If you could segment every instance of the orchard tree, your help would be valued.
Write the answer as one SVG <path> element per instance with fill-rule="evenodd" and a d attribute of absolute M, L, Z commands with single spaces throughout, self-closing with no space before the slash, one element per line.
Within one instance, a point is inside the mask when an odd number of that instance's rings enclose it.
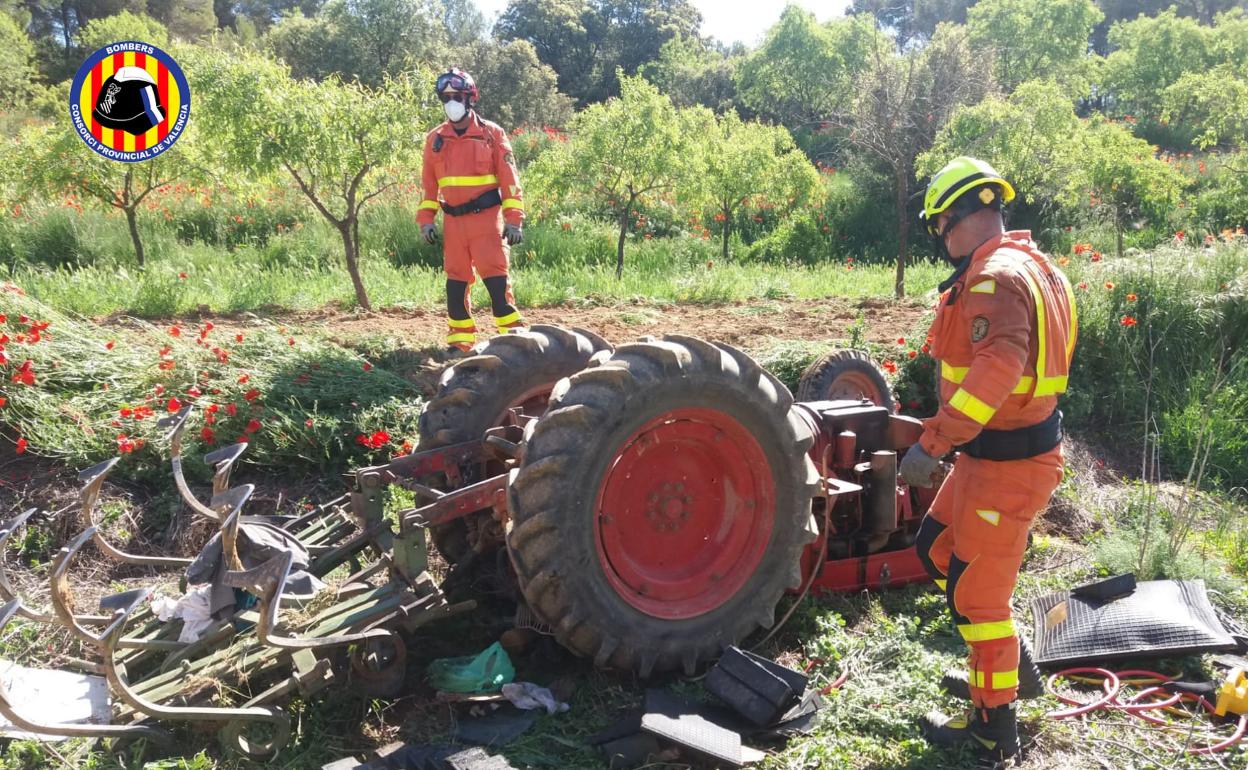
<path fill-rule="evenodd" d="M 1211 44 L 1211 29 L 1190 18 L 1180 18 L 1171 7 L 1154 17 L 1143 16 L 1114 25 L 1109 32 L 1109 43 L 1113 51 L 1105 61 L 1103 85 L 1113 97 L 1117 115 L 1130 115 L 1153 123 L 1160 122 L 1164 99 L 1164 92 L 1186 73 L 1205 71 L 1213 65 L 1214 48 Z"/>
<path fill-rule="evenodd" d="M 1086 92 L 1089 39 L 1094 27 L 1103 19 L 1103 13 L 1089 0 L 980 0 L 967 10 L 967 26 L 970 31 L 972 50 L 981 57 L 990 51 L 993 57 L 997 83 L 1008 93 L 1023 82 L 1041 76 L 1054 78 L 1070 84 L 1074 93 Z"/>
<path fill-rule="evenodd" d="M 848 132 L 848 142 L 857 150 L 869 156 L 892 179 L 898 243 L 895 277 L 895 293 L 898 298 L 905 296 L 904 272 L 908 253 L 908 236 L 913 223 L 908 204 L 915 175 L 915 158 L 932 144 L 938 130 L 959 106 L 978 102 L 992 86 L 991 75 L 976 64 L 964 28 L 942 24 L 924 49 L 899 54 L 888 39 L 876 46 L 865 70 L 855 81 L 852 104 L 829 115 L 829 122 Z"/>
<path fill-rule="evenodd" d="M 393 80 L 381 91 L 354 84 L 345 84 L 332 77 L 320 82 L 294 80 L 286 66 L 254 54 L 202 51 L 184 54 L 200 109 L 201 129 L 220 139 L 214 145 L 222 153 L 224 164 L 245 177 L 261 178 L 278 173 L 288 174 L 316 209 L 338 232 L 342 241 L 344 260 L 360 307 L 372 310 L 359 268 L 359 219 L 363 205 L 402 180 L 417 177 L 423 132 L 437 123 L 439 110 L 427 86 L 432 74 L 418 71 L 414 80 Z"/>
<path fill-rule="evenodd" d="M 1115 230 L 1117 255 L 1123 256 L 1123 234 L 1128 224 L 1140 217 L 1155 223 L 1164 222 L 1174 208 L 1186 183 L 1181 173 L 1173 166 L 1155 157 L 1152 146 L 1145 140 L 1133 136 L 1129 130 L 1098 115 L 1087 121 L 1079 135 L 1079 164 L 1089 192 L 1094 215 L 1111 223 Z"/>
<path fill-rule="evenodd" d="M 176 181 L 204 177 L 207 171 L 196 155 L 194 123 L 189 125 L 173 146 L 151 159 L 135 163 L 125 163 L 106 158 L 87 147 L 71 126 L 66 123 L 34 127 L 8 148 L 6 165 L 25 181 L 18 193 L 28 198 L 37 195 L 57 197 L 72 195 L 104 209 L 113 208 L 121 211 L 126 219 L 137 265 L 141 268 L 145 266 L 145 251 L 139 227 L 139 208 L 151 193 Z"/>
<path fill-rule="evenodd" d="M 761 198 L 787 206 L 800 205 L 819 186 L 818 174 L 804 154 L 796 147 L 789 132 L 784 127 L 744 122 L 732 111 L 719 117 L 709 116 L 702 123 L 706 129 L 697 133 L 699 162 L 696 170 L 698 197 L 717 214 L 713 217 L 721 222 L 722 260 L 728 262 L 731 227 L 737 212 L 752 199 Z"/>
<path fill-rule="evenodd" d="M 589 107 L 576 115 L 572 121 L 569 140 L 544 154 L 531 167 L 538 186 L 548 188 L 555 186 L 582 191 L 610 210 L 619 227 L 616 260 L 616 276 L 622 277 L 626 239 L 633 211 L 650 197 L 672 189 L 688 175 L 694 145 L 686 114 L 675 110 L 670 99 L 640 77 L 629 77 L 621 74 L 621 96 Z"/>

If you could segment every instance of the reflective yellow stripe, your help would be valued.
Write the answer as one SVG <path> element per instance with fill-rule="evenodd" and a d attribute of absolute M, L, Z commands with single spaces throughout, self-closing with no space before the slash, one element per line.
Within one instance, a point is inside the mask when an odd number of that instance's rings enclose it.
<path fill-rule="evenodd" d="M 989 641 L 1007 638 L 1015 635 L 1015 629 L 1014 620 L 1010 620 L 973 624 L 960 624 L 957 628 L 967 643 Z"/>
<path fill-rule="evenodd" d="M 975 510 L 978 516 L 985 521 L 995 526 L 998 526 L 1001 516 L 1000 512 L 992 510 Z"/>
<path fill-rule="evenodd" d="M 995 294 L 995 281 L 991 279 L 987 279 L 978 283 L 971 287 L 970 292 L 975 293 Z"/>
<path fill-rule="evenodd" d="M 519 311 L 515 311 L 510 314 L 500 317 L 495 316 L 495 322 L 498 327 L 503 327 L 521 320 L 521 316 Z"/>
<path fill-rule="evenodd" d="M 990 421 L 996 410 L 962 388 L 959 388 L 949 401 L 949 405 L 982 425 Z"/>
<path fill-rule="evenodd" d="M 448 326 L 457 329 L 466 329 L 475 328 L 475 323 L 473 319 L 469 318 L 460 320 L 448 318 Z"/>
<path fill-rule="evenodd" d="M 423 200 L 417 209 L 427 209 L 438 210 L 440 206 L 439 202 L 435 200 Z"/>
<path fill-rule="evenodd" d="M 955 384 L 961 384 L 969 371 L 969 367 L 954 367 L 943 361 L 941 363 L 941 377 Z M 1010 394 L 1025 394 L 1030 392 L 1034 383 L 1034 378 L 1025 374 L 1019 381 Z"/>
<path fill-rule="evenodd" d="M 1037 356 L 1036 360 L 1037 378 L 1033 393 L 1036 397 L 1064 393 L 1067 387 L 1067 376 L 1047 377 L 1044 374 L 1047 357 L 1047 338 L 1046 309 L 1042 293 L 1035 277 L 1028 270 L 1024 269 L 1020 271 L 1025 278 L 1036 307 L 1037 329 Z M 1073 348 L 1073 335 L 1067 340 L 1068 352 L 1068 360 Z"/>
<path fill-rule="evenodd" d="M 1018 669 L 1011 670 L 1013 671 L 999 672 L 993 672 L 991 678 L 991 686 L 987 689 L 999 690 L 1017 687 L 1019 683 Z"/>
<path fill-rule="evenodd" d="M 453 333 L 447 335 L 446 340 L 448 344 L 461 343 L 459 342 L 473 343 L 475 340 L 475 334 L 471 332 L 465 333 Z"/>
<path fill-rule="evenodd" d="M 970 674 L 969 681 L 972 686 L 982 689 L 985 689 L 985 677 L 983 672 L 973 671 Z"/>
<path fill-rule="evenodd" d="M 451 176 L 440 178 L 438 181 L 439 187 L 478 186 L 492 184 L 497 185 L 498 180 L 496 175 L 484 175 L 480 176 Z"/>
<path fill-rule="evenodd" d="M 507 198 L 502 201 L 501 206 L 503 210 L 511 209 L 513 208 L 523 210 L 523 205 L 520 200 L 512 198 Z"/>
<path fill-rule="evenodd" d="M 945 591 L 947 590 L 947 580 L 943 579 L 935 579 L 934 582 L 935 584 L 940 590 Z"/>

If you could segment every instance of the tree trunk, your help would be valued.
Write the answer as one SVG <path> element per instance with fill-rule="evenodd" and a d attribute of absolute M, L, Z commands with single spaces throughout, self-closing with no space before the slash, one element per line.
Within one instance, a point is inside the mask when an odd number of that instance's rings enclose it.
<path fill-rule="evenodd" d="M 366 311 L 372 310 L 358 267 L 358 244 L 354 236 L 355 217 L 342 221 L 339 225 L 340 234 L 343 240 L 346 265 L 353 284 L 358 304 Z"/>
<path fill-rule="evenodd" d="M 908 242 L 909 224 L 907 214 L 908 186 L 908 172 L 904 164 L 900 164 L 895 173 L 895 185 L 897 213 L 898 233 L 899 240 L 895 278 L 895 295 L 899 300 L 905 296 L 904 270 L 908 251 Z"/>
<path fill-rule="evenodd" d="M 1115 203 L 1114 210 L 1114 222 L 1116 241 L 1116 250 L 1118 259 L 1123 257 L 1123 228 L 1120 207 Z"/>
<path fill-rule="evenodd" d="M 628 223 L 628 217 L 632 207 L 633 201 L 631 197 L 621 214 L 619 222 L 620 227 L 617 245 L 617 257 L 616 274 L 617 280 L 622 278 L 622 272 L 624 264 L 624 254 L 625 240 Z"/>
<path fill-rule="evenodd" d="M 731 215 L 729 211 L 721 209 L 725 216 L 722 229 L 722 245 L 721 258 L 723 263 L 727 264 L 729 259 L 729 241 L 731 222 Z"/>
<path fill-rule="evenodd" d="M 134 206 L 128 206 L 123 209 L 125 213 L 130 234 L 135 252 L 137 264 L 142 269 L 145 265 L 145 254 L 139 231 L 137 225 L 137 212 Z"/>

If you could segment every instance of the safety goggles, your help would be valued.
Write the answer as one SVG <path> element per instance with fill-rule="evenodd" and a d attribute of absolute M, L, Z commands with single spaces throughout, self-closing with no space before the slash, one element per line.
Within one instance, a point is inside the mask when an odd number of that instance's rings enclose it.
<path fill-rule="evenodd" d="M 463 92 L 444 92 L 437 95 L 441 102 L 441 103 L 445 104 L 451 101 L 458 101 L 464 104 L 468 104 L 470 99 L 470 94 Z"/>

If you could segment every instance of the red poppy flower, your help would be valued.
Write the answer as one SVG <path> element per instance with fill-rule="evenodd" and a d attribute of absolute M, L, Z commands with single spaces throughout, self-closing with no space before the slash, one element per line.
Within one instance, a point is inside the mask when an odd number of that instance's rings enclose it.
<path fill-rule="evenodd" d="M 137 447 L 135 442 L 128 438 L 126 434 L 119 434 L 115 440 L 117 445 L 118 451 L 123 454 L 130 453 L 134 451 Z"/>
<path fill-rule="evenodd" d="M 21 454 L 25 452 L 27 448 L 27 440 L 23 437 L 19 437 L 17 440 L 15 450 L 17 454 Z"/>
<path fill-rule="evenodd" d="M 181 333 L 180 326 L 175 325 L 170 327 L 168 331 L 169 334 L 174 337 L 180 337 Z"/>
<path fill-rule="evenodd" d="M 248 382 L 250 378 L 246 373 L 239 376 L 237 382 L 240 384 L 244 384 Z"/>
<path fill-rule="evenodd" d="M 158 363 L 158 369 L 165 371 L 169 371 L 175 368 L 175 362 L 172 360 L 165 360 Z"/>
<path fill-rule="evenodd" d="M 1121 325 L 1125 327 L 1132 327 L 1137 325 L 1137 319 L 1132 316 L 1124 316 L 1120 321 Z"/>
<path fill-rule="evenodd" d="M 890 360 L 886 360 L 881 364 L 885 370 L 891 374 L 896 373 L 898 367 L 897 367 L 896 363 Z"/>
<path fill-rule="evenodd" d="M 107 350 L 111 350 L 113 349 L 115 345 L 115 341 L 111 340 L 105 344 L 105 346 Z"/>
<path fill-rule="evenodd" d="M 226 411 L 228 416 L 235 416 L 237 413 L 237 408 L 235 404 L 231 403 L 226 406 Z"/>
<path fill-rule="evenodd" d="M 1097 262 L 1101 261 L 1102 257 L 1101 252 L 1093 252 L 1091 259 L 1092 262 Z"/>
<path fill-rule="evenodd" d="M 1127 301 L 1133 302 L 1137 300 L 1137 295 L 1134 293 L 1129 293 L 1125 296 Z"/>
<path fill-rule="evenodd" d="M 31 360 L 27 359 L 12 377 L 11 381 L 29 386 L 33 386 L 36 380 Z"/>
<path fill-rule="evenodd" d="M 242 343 L 244 338 L 243 334 L 239 333 L 235 335 L 235 339 L 237 343 Z"/>
<path fill-rule="evenodd" d="M 127 418 L 133 416 L 133 410 L 128 407 L 124 407 L 119 410 L 120 417 Z"/>
<path fill-rule="evenodd" d="M 257 431 L 261 428 L 261 424 L 259 420 L 255 419 L 251 419 L 243 430 L 247 433 L 253 433 Z"/>
<path fill-rule="evenodd" d="M 908 353 L 908 358 L 913 359 L 917 357 L 918 353 L 916 350 L 910 350 Z"/>
<path fill-rule="evenodd" d="M 373 367 L 372 367 L 371 363 L 365 362 L 362 367 L 363 371 L 367 372 L 372 370 Z"/>
<path fill-rule="evenodd" d="M 1088 288 L 1088 284 L 1085 282 L 1079 282 L 1081 283 L 1077 284 L 1077 288 L 1082 289 L 1080 290 L 1085 290 Z"/>
<path fill-rule="evenodd" d="M 181 280 L 186 280 L 188 275 L 184 272 L 179 272 L 177 277 Z"/>
<path fill-rule="evenodd" d="M 3 408 L 7 403 L 7 399 L 3 397 L 0 397 L 0 408 Z"/>
<path fill-rule="evenodd" d="M 215 443 L 215 432 L 209 427 L 202 427 L 200 435 L 202 441 L 209 444 Z"/>
<path fill-rule="evenodd" d="M 205 322 L 201 333 L 204 332 L 208 332 L 212 331 L 215 327 L 214 323 L 210 322 Z"/>
<path fill-rule="evenodd" d="M 290 346 L 294 346 L 296 341 L 292 338 L 288 338 L 287 343 Z"/>
<path fill-rule="evenodd" d="M 206 406 L 206 412 L 210 414 L 216 413 L 220 407 L 218 404 L 213 403 Z"/>
<path fill-rule="evenodd" d="M 305 425 L 308 429 L 313 427 L 313 419 L 309 418 L 305 420 Z"/>
<path fill-rule="evenodd" d="M 176 398 L 170 398 L 167 403 L 167 411 L 171 413 L 175 413 L 179 411 L 182 407 L 182 403 Z"/>
<path fill-rule="evenodd" d="M 29 317 L 23 314 L 21 314 L 18 319 L 20 324 L 27 324 L 29 321 Z"/>
<path fill-rule="evenodd" d="M 162 357 L 166 356 L 170 354 L 172 349 L 171 346 L 163 346 L 158 352 L 158 356 Z"/>
<path fill-rule="evenodd" d="M 390 442 L 390 436 L 385 430 L 378 430 L 372 435 L 371 439 L 375 447 L 376 446 L 380 446 Z"/>
<path fill-rule="evenodd" d="M 1104 285 L 1105 289 L 1109 290 L 1113 290 L 1115 288 L 1115 284 L 1113 283 L 1114 282 L 1106 281 Z"/>
<path fill-rule="evenodd" d="M 258 390 L 253 388 L 248 391 L 243 395 L 244 399 L 250 402 L 255 400 L 260 394 Z"/>

